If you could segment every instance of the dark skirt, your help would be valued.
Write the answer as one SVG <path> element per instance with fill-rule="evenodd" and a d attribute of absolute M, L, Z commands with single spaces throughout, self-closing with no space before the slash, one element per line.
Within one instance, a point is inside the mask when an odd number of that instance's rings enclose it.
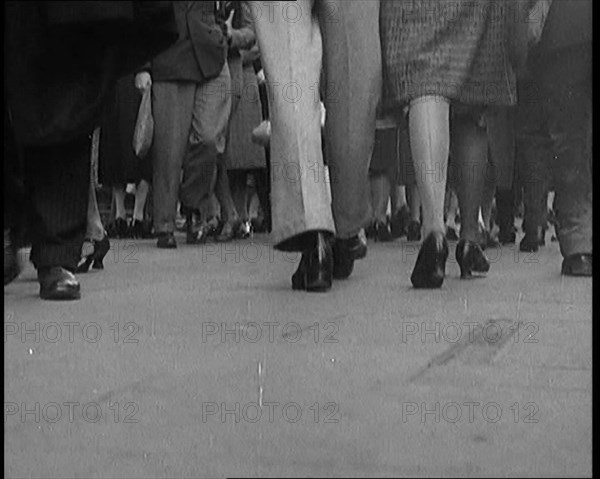
<path fill-rule="evenodd" d="M 99 183 L 110 186 L 127 183 L 137 183 L 142 179 L 150 182 L 152 178 L 152 167 L 150 155 L 143 159 L 138 158 L 133 151 L 132 140 L 139 107 L 141 100 L 141 95 L 134 86 L 134 78 L 131 74 L 118 80 L 114 98 L 108 108 L 101 127 L 99 153 Z"/>
<path fill-rule="evenodd" d="M 383 64 L 383 104 L 387 107 L 398 108 L 417 98 L 427 95 L 438 95 L 466 105 L 511 105 L 516 103 L 516 79 L 511 63 L 511 47 L 509 39 L 511 30 L 509 0 L 481 0 L 477 2 L 458 0 L 400 0 L 381 2 L 380 18 Z"/>

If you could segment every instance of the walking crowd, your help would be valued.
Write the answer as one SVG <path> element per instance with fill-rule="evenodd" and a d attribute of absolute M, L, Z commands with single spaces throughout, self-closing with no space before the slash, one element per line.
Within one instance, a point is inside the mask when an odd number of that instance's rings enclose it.
<path fill-rule="evenodd" d="M 367 257 L 367 241 L 391 242 L 403 237 L 421 244 L 410 279 L 415 288 L 440 288 L 444 281 L 450 242 L 454 243 L 461 279 L 488 273 L 491 267 L 484 250 L 516 242 L 519 220 L 524 234 L 518 245 L 520 251 L 535 252 L 548 240 L 560 242 L 563 276 L 592 276 L 592 111 L 591 0 L 380 0 L 300 0 L 293 2 L 232 1 L 112 2 L 9 2 L 5 3 L 4 282 L 11 283 L 20 273 L 19 249 L 30 245 L 43 299 L 80 299 L 78 274 L 101 268 L 112 238 L 155 238 L 157 248 L 177 249 L 176 230 L 182 228 L 188 245 L 250 239 L 254 233 L 271 233 L 278 250 L 303 253 L 292 279 L 293 290 L 324 291 L 351 275 L 355 261 Z M 99 189 L 110 192 L 110 218 L 103 222 L 99 204 Z M 128 193 L 134 196 L 132 208 L 127 207 Z M 556 236 L 545 233 L 553 226 Z"/>

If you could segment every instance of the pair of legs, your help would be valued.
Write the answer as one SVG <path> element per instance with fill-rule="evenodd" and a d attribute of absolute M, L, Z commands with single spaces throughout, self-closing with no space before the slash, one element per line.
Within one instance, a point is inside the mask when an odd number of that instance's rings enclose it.
<path fill-rule="evenodd" d="M 297 21 L 290 22 L 290 4 L 269 3 L 269 21 L 257 21 L 255 25 L 269 92 L 269 111 L 272 123 L 270 146 L 271 188 L 274 239 L 278 249 L 305 253 L 292 282 L 293 288 L 311 291 L 323 291 L 330 289 L 332 278 L 346 278 L 351 274 L 354 260 L 366 256 L 366 246 L 358 235 L 371 218 L 368 184 L 368 173 L 375 132 L 375 112 L 381 89 L 381 51 L 379 35 L 379 3 L 367 0 L 302 0 L 293 3 Z M 325 174 L 321 136 L 321 99 L 325 105 L 326 113 L 324 149 L 328 157 L 329 180 Z M 264 2 L 250 2 L 250 7 L 258 13 L 265 8 Z M 332 251 L 328 236 L 338 236 Z"/>
<path fill-rule="evenodd" d="M 218 156 L 223 153 L 225 146 L 225 138 L 231 105 L 229 68 L 226 63 L 219 77 L 201 84 L 190 82 L 154 82 L 152 87 L 153 112 L 155 124 L 152 152 L 153 162 L 153 201 L 155 230 L 159 234 L 172 234 L 175 229 L 175 222 L 178 194 L 183 207 L 193 210 L 199 209 L 203 200 L 210 197 L 213 192 L 217 174 Z"/>
<path fill-rule="evenodd" d="M 141 179 L 136 186 L 133 214 L 133 220 L 142 222 L 144 219 L 144 210 L 150 186 L 146 180 Z M 125 220 L 127 216 L 125 207 L 126 185 L 124 184 L 120 184 L 112 186 L 112 195 L 115 206 L 115 218 L 120 218 Z"/>
<path fill-rule="evenodd" d="M 453 120 L 451 142 L 450 125 L 450 104 L 445 98 L 430 96 L 413 101 L 409 111 L 409 128 L 412 153 L 417 173 L 416 179 L 423 212 L 423 232 L 426 237 L 432 232 L 445 233 L 444 216 L 444 204 L 446 188 L 448 157 L 452 142 L 452 154 L 456 175 L 457 193 L 461 215 L 461 239 L 477 242 L 479 210 L 481 202 L 487 155 L 487 137 L 485 129 L 477 124 L 471 116 L 463 115 L 456 116 Z"/>
<path fill-rule="evenodd" d="M 305 249 L 302 234 L 312 231 L 327 231 L 345 239 L 355 236 L 371 217 L 368 196 L 368 171 L 375 131 L 375 109 L 379 98 L 381 75 L 381 57 L 378 30 L 379 3 L 370 1 L 304 0 L 293 4 L 301 13 L 296 22 L 290 22 L 284 9 L 278 4 L 273 5 L 273 21 L 256 22 L 256 30 L 269 90 L 269 110 L 272 122 L 271 151 L 271 193 L 273 200 L 273 234 L 280 248 L 301 251 Z M 331 195 L 324 174 L 321 138 L 319 90 L 326 108 L 325 138 L 329 164 Z M 251 2 L 252 8 L 258 11 L 266 7 L 261 2 Z M 323 83 L 320 76 L 322 64 L 324 68 Z M 338 12 L 332 22 L 331 12 Z"/>
<path fill-rule="evenodd" d="M 478 244 L 479 230 L 479 215 L 481 203 L 485 169 L 487 162 L 487 136 L 474 111 L 462 108 L 454 114 L 450 128 L 450 104 L 447 99 L 437 96 L 424 96 L 413 101 L 409 107 L 409 129 L 412 154 L 422 208 L 424 242 L 421 247 L 411 278 L 413 285 L 418 288 L 433 288 L 440 287 L 445 276 L 445 264 L 449 253 L 445 237 L 444 208 L 448 170 L 448 158 L 452 147 L 453 170 L 461 215 L 460 239 L 456 251 L 456 258 L 461 270 L 461 278 L 471 277 L 472 272 L 488 272 L 489 264 Z"/>

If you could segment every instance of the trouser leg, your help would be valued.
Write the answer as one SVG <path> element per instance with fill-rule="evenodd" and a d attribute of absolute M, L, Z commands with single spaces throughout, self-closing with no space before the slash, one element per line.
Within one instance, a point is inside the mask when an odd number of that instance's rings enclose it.
<path fill-rule="evenodd" d="M 591 52 L 564 52 L 566 58 L 556 61 L 555 68 L 566 65 L 571 59 L 572 54 L 582 57 L 575 60 L 583 65 L 573 70 L 585 72 L 579 79 L 575 78 L 570 81 L 561 81 L 550 75 L 546 80 L 548 130 L 554 145 L 555 154 L 552 158 L 552 176 L 555 189 L 555 206 L 557 213 L 557 234 L 562 255 L 566 257 L 575 254 L 592 254 L 592 202 L 591 143 L 592 114 L 591 105 Z"/>
<path fill-rule="evenodd" d="M 197 86 L 194 94 L 191 127 L 189 131 L 189 146 L 183 162 L 183 177 L 180 190 L 180 201 L 184 206 L 194 209 L 199 208 L 203 200 L 209 197 L 214 191 L 217 175 L 217 166 L 220 156 L 225 153 L 227 129 L 231 110 L 231 80 L 227 64 L 225 64 L 219 76 L 207 82 Z"/>
<path fill-rule="evenodd" d="M 376 111 L 381 89 L 381 51 L 379 33 L 379 2 L 370 0 L 324 0 L 317 3 L 319 20 L 323 34 L 323 62 L 325 70 L 325 82 L 321 89 L 326 109 L 325 139 L 331 178 L 332 206 L 338 238 L 347 238 L 355 236 L 371 217 L 368 178 L 369 165 L 375 139 Z"/>
<path fill-rule="evenodd" d="M 86 137 L 72 143 L 49 147 L 26 148 L 24 153 L 25 163 L 25 175 L 33 211 L 31 218 L 32 243 L 31 260 L 37 269 L 61 266 L 74 272 L 79 261 L 86 231 L 90 176 L 90 140 Z"/>
<path fill-rule="evenodd" d="M 196 84 L 189 82 L 155 82 L 152 87 L 153 111 L 155 125 L 152 150 L 153 166 L 153 190 L 154 224 L 156 233 L 171 232 L 175 231 L 175 222 L 183 159 L 186 152 L 190 129 Z"/>
<path fill-rule="evenodd" d="M 320 112 L 318 90 L 321 68 L 322 48 L 319 24 L 312 14 L 312 1 L 303 0 L 293 3 L 301 13 L 296 22 L 290 22 L 283 10 L 288 3 L 272 2 L 273 17 L 255 22 L 257 37 L 262 56 L 261 60 L 266 75 L 269 100 L 269 112 L 272 122 L 272 131 L 270 145 L 271 187 L 273 226 L 273 238 L 279 249 L 303 251 L 307 246 L 306 238 L 311 231 L 335 231 L 331 209 L 329 187 L 325 180 L 321 141 Z M 250 2 L 254 11 L 264 11 L 263 2 Z"/>

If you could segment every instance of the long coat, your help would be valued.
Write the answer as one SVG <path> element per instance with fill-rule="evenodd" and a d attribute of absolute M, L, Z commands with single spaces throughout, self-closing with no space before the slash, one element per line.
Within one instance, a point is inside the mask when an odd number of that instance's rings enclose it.
<path fill-rule="evenodd" d="M 90 133 L 99 124 L 103 105 L 118 77 L 134 71 L 176 39 L 174 19 L 170 2 L 102 1 L 34 1 L 30 2 L 10 1 L 5 3 L 5 24 L 4 43 L 5 67 L 4 71 L 5 87 L 4 93 L 17 139 L 22 145 L 41 146 L 66 142 Z"/>
<path fill-rule="evenodd" d="M 225 154 L 225 160 L 228 169 L 245 169 L 264 168 L 266 164 L 264 149 L 255 144 L 251 139 L 252 130 L 262 121 L 262 115 L 259 90 L 253 62 L 259 56 L 252 13 L 245 2 L 236 1 L 224 2 L 222 17 L 227 18 L 233 8 L 234 12 L 232 20 L 232 34 L 228 54 L 228 61 L 232 82 L 232 89 L 234 94 L 230 119 L 227 147 Z"/>

